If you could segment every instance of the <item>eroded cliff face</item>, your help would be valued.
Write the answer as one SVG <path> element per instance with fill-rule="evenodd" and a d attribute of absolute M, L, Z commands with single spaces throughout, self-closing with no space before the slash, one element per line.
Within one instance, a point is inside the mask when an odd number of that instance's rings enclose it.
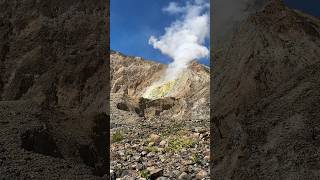
<path fill-rule="evenodd" d="M 146 101 L 156 101 L 159 99 L 167 99 L 174 98 L 176 102 L 182 102 L 186 104 L 186 107 L 182 107 L 181 111 L 189 111 L 193 106 L 209 106 L 209 84 L 210 80 L 208 68 L 195 62 L 191 63 L 189 67 L 175 79 L 166 81 L 162 79 L 165 75 L 166 65 L 150 61 L 147 61 L 139 57 L 134 57 L 126 56 L 118 52 L 114 52 L 110 54 L 111 64 L 111 95 L 127 97 L 131 98 L 134 102 L 139 103 L 143 98 Z M 207 107 L 207 116 L 209 112 L 209 108 Z"/>
<path fill-rule="evenodd" d="M 110 56 L 111 64 L 111 141 L 112 141 L 111 150 L 112 158 L 111 167 L 114 177 L 130 178 L 137 177 L 141 177 L 141 174 L 147 174 L 155 179 L 154 176 L 159 177 L 163 176 L 173 178 L 177 178 L 184 173 L 184 169 L 190 168 L 186 177 L 192 178 L 196 178 L 197 174 L 202 174 L 203 178 L 209 178 L 208 170 L 209 168 L 209 97 L 209 68 L 194 62 L 176 79 L 167 81 L 161 81 L 165 74 L 166 65 L 144 60 L 143 58 L 126 56 L 118 52 L 112 52 Z M 197 163 L 195 157 L 199 160 Z"/>
<path fill-rule="evenodd" d="M 0 2 L 0 106 L 1 134 L 0 143 L 2 148 L 0 173 L 1 177 L 10 179 L 31 178 L 42 179 L 87 178 L 95 179 L 94 175 L 102 175 L 107 173 L 107 160 L 106 149 L 107 135 L 101 139 L 101 134 L 106 134 L 107 130 L 101 121 L 108 125 L 108 117 L 106 113 L 108 106 L 109 71 L 107 67 L 107 57 L 109 42 L 105 37 L 106 32 L 105 21 L 106 1 L 82 1 L 70 0 L 55 2 L 47 0 L 30 0 L 24 1 L 6 0 Z"/>
<path fill-rule="evenodd" d="M 213 65 L 212 71 L 211 102 L 212 106 L 211 123 L 214 133 L 211 140 L 212 158 L 212 175 L 217 179 L 290 179 L 294 178 L 309 179 L 314 179 L 320 176 L 319 171 L 319 145 L 320 114 L 318 110 L 320 105 L 319 91 L 320 39 L 320 20 L 316 18 L 288 8 L 280 1 L 271 1 L 262 11 L 252 15 L 246 20 L 242 22 L 229 47 L 212 59 Z"/>

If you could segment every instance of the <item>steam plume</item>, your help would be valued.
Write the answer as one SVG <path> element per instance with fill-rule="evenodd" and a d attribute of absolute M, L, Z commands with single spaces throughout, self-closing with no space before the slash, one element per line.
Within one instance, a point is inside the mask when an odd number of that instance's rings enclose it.
<path fill-rule="evenodd" d="M 163 8 L 163 11 L 171 15 L 175 15 L 179 16 L 178 20 L 172 23 L 169 27 L 165 28 L 165 34 L 158 38 L 151 36 L 149 40 L 149 44 L 153 45 L 153 47 L 160 50 L 163 54 L 167 55 L 173 59 L 173 63 L 169 64 L 165 78 L 166 80 L 175 79 L 178 74 L 186 68 L 189 63 L 193 60 L 209 56 L 209 52 L 208 48 L 203 45 L 207 37 L 209 37 L 209 11 L 208 13 L 210 7 L 209 0 L 190 0 L 185 4 L 181 6 L 174 2 L 169 3 L 168 7 Z"/>

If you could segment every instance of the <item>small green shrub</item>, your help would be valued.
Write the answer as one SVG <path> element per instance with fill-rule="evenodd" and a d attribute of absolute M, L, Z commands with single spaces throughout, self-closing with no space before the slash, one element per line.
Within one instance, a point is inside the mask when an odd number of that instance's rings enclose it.
<path fill-rule="evenodd" d="M 168 147 L 164 150 L 167 152 L 177 152 L 183 149 L 184 148 L 188 148 L 192 147 L 195 143 L 195 141 L 191 138 L 180 137 L 176 137 L 172 139 L 171 139 L 168 144 Z"/>
<path fill-rule="evenodd" d="M 121 131 L 117 131 L 113 134 L 112 135 L 112 142 L 119 142 L 123 140 L 124 139 L 124 135 Z"/>
<path fill-rule="evenodd" d="M 158 152 L 158 149 L 154 146 L 147 146 L 146 149 L 146 151 L 156 153 Z"/>
<path fill-rule="evenodd" d="M 143 170 L 139 173 L 142 178 L 144 178 L 148 179 L 149 175 L 150 175 L 148 170 Z"/>
<path fill-rule="evenodd" d="M 201 159 L 200 155 L 196 154 L 193 154 L 192 157 L 192 162 L 196 164 L 201 164 Z"/>

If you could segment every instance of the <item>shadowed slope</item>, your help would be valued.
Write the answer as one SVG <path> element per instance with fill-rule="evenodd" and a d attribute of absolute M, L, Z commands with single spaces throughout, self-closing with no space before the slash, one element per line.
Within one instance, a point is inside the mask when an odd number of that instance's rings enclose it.
<path fill-rule="evenodd" d="M 271 1 L 262 11 L 252 15 L 242 23 L 234 36 L 230 47 L 213 59 L 211 98 L 212 107 L 211 124 L 214 130 L 211 143 L 213 165 L 211 171 L 216 179 L 290 179 L 294 178 L 311 179 L 319 177 L 319 141 L 317 137 L 319 126 L 320 113 L 315 110 L 319 105 L 319 93 L 320 32 L 320 20 L 315 18 L 287 8 L 279 1 Z"/>

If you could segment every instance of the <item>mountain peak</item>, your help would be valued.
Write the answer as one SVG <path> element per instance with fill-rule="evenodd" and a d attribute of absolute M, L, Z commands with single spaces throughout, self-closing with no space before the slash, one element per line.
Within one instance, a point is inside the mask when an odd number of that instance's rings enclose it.
<path fill-rule="evenodd" d="M 112 82 L 112 93 L 120 93 L 126 90 L 128 85 L 129 95 L 134 96 L 143 96 L 147 89 L 154 84 L 167 84 L 168 86 L 173 85 L 168 81 L 164 80 L 167 65 L 151 61 L 147 61 L 143 59 L 137 60 L 138 57 L 124 56 L 119 56 L 116 54 L 111 54 L 111 69 L 113 75 Z M 183 71 L 175 81 L 176 82 L 174 87 L 172 93 L 168 93 L 171 97 L 175 97 L 180 98 L 180 97 L 189 96 L 191 97 L 194 92 L 193 89 L 188 89 L 192 84 L 192 87 L 204 87 L 208 90 L 205 92 L 209 93 L 208 89 L 209 75 L 209 69 L 195 61 L 193 61 L 185 71 Z"/>
<path fill-rule="evenodd" d="M 287 9 L 287 8 L 283 1 L 281 0 L 270 0 L 263 9 L 262 12 L 265 15 L 272 16 L 276 16 L 280 14 L 278 13 L 281 13 Z"/>
<path fill-rule="evenodd" d="M 284 0 L 269 0 L 269 3 L 268 1 L 267 6 L 274 7 L 285 7 L 285 5 L 283 1 Z"/>

